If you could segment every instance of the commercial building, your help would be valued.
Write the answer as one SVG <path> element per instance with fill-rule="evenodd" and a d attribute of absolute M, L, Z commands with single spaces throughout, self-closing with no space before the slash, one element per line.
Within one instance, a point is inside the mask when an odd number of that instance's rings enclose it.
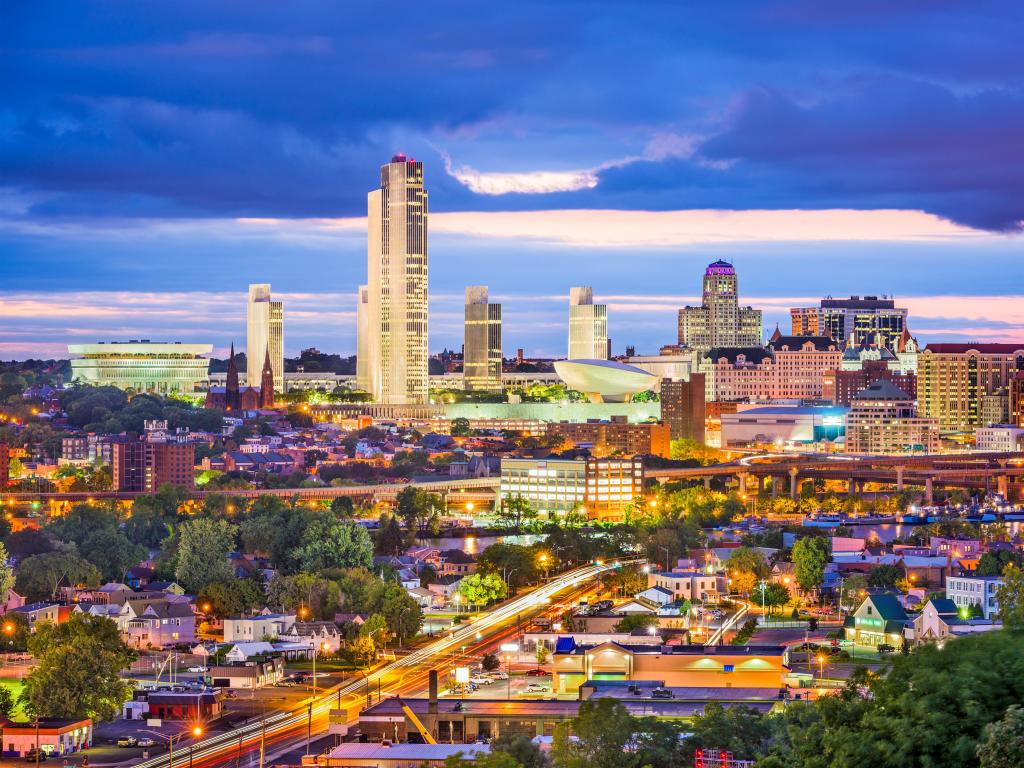
<path fill-rule="evenodd" d="M 688 380 L 697 367 L 700 356 L 692 350 L 681 350 L 674 345 L 662 348 L 661 354 L 657 355 L 630 356 L 625 359 L 626 363 L 634 367 L 647 371 L 655 376 L 659 381 L 655 388 L 657 392 L 661 381 L 666 379 L 673 380 Z"/>
<path fill-rule="evenodd" d="M 51 757 L 68 755 L 93 746 L 92 720 L 88 718 L 77 720 L 62 720 L 47 718 L 25 722 L 10 721 L 5 718 L 0 729 L 3 739 L 2 754 L 8 757 L 12 755 L 22 757 L 33 754 L 38 744 L 39 752 Z"/>
<path fill-rule="evenodd" d="M 1018 426 L 1024 427 L 1024 372 L 1017 372 L 1011 378 L 1008 384 L 1008 409 L 1009 423 Z"/>
<path fill-rule="evenodd" d="M 701 361 L 699 371 L 705 375 L 705 394 L 707 401 L 747 401 L 819 399 L 823 397 L 825 372 L 839 368 L 842 352 L 832 340 L 821 337 L 790 337 L 776 336 L 767 349 L 757 347 L 711 349 Z"/>
<path fill-rule="evenodd" d="M 914 452 L 934 453 L 938 451 L 940 445 L 938 424 L 935 419 L 918 416 L 914 400 L 888 380 L 880 380 L 866 388 L 852 398 L 849 412 L 846 417 L 846 452 L 861 454 L 894 454 Z"/>
<path fill-rule="evenodd" d="M 593 291 L 591 287 L 574 287 L 570 289 L 569 306 L 568 360 L 606 360 L 608 355 L 607 305 L 593 304 Z"/>
<path fill-rule="evenodd" d="M 1002 578 L 997 576 L 947 576 L 946 581 L 946 596 L 960 609 L 968 609 L 974 606 L 980 606 L 984 619 L 994 619 L 998 613 L 999 608 L 996 592 L 1004 583 Z"/>
<path fill-rule="evenodd" d="M 905 330 L 908 310 L 896 307 L 894 299 L 884 296 L 852 296 L 848 299 L 836 299 L 829 297 L 822 300 L 819 307 L 794 308 L 790 310 L 793 335 L 814 335 L 829 336 L 844 346 L 850 341 L 855 345 L 861 344 L 869 334 L 877 334 L 888 348 L 895 348 Z"/>
<path fill-rule="evenodd" d="M 291 631 L 296 622 L 296 616 L 291 614 L 281 614 L 266 613 L 255 616 L 235 618 L 226 618 L 223 622 L 225 642 L 249 642 L 260 641 L 266 638 L 275 639 Z"/>
<path fill-rule="evenodd" d="M 111 386 L 134 392 L 148 392 L 165 395 L 173 393 L 192 393 L 202 388 L 208 377 L 209 359 L 203 356 L 212 352 L 212 344 L 185 344 L 178 342 L 158 342 L 132 340 L 127 342 L 119 342 L 67 345 L 71 355 L 72 381 L 98 386 Z"/>
<path fill-rule="evenodd" d="M 687 380 L 677 380 L 663 379 L 660 388 L 661 415 L 664 422 L 669 428 L 670 440 L 685 439 L 693 440 L 700 444 L 705 443 L 705 421 L 706 417 L 705 386 L 705 375 L 700 373 L 692 373 Z"/>
<path fill-rule="evenodd" d="M 368 193 L 368 296 L 363 344 L 367 389 L 377 402 L 399 404 L 425 404 L 428 399 L 428 260 L 427 237 L 428 197 L 423 184 L 423 164 L 399 154 L 381 168 L 381 187 Z"/>
<path fill-rule="evenodd" d="M 357 339 L 356 388 L 363 391 L 369 391 L 370 387 L 369 370 L 369 334 L 370 330 L 369 289 L 365 284 L 358 287 L 356 307 L 357 323 Z M 285 385 L 287 389 L 288 384 L 286 376 Z"/>
<path fill-rule="evenodd" d="M 824 373 L 822 398 L 848 407 L 856 394 L 879 381 L 887 380 L 906 394 L 912 399 L 916 399 L 917 379 L 915 373 L 895 370 L 884 359 L 864 360 L 862 367 L 854 369 L 829 370 Z"/>
<path fill-rule="evenodd" d="M 624 509 L 643 493 L 644 469 L 641 459 L 590 458 L 586 459 L 542 459 L 502 458 L 500 492 L 501 499 L 521 496 L 543 517 L 563 516 L 574 509 L 584 513 L 591 519 L 619 519 Z"/>
<path fill-rule="evenodd" d="M 604 456 L 619 454 L 628 456 L 641 455 L 654 455 L 668 458 L 670 454 L 670 446 L 669 427 L 662 423 L 630 424 L 625 416 L 613 417 L 611 421 L 589 421 L 581 423 L 563 422 L 554 422 L 547 424 L 547 434 L 559 436 L 579 447 L 589 447 L 595 456 Z"/>
<path fill-rule="evenodd" d="M 113 443 L 112 469 L 113 475 L 112 485 L 115 490 L 127 492 L 153 493 L 165 484 L 191 489 L 195 487 L 194 477 L 195 449 L 193 444 L 185 442 L 153 442 L 143 439 L 126 438 Z"/>
<path fill-rule="evenodd" d="M 824 378 L 824 373 L 839 368 L 842 360 L 842 347 L 829 336 L 784 336 L 776 332 L 767 345 L 772 354 L 773 398 L 786 399 L 805 399 L 822 397 Z"/>
<path fill-rule="evenodd" d="M 835 441 L 844 434 L 844 418 L 848 410 L 842 407 L 806 406 L 767 406 L 745 407 L 741 404 L 737 411 L 721 414 L 721 448 L 774 444 L 781 446 L 808 446 Z"/>
<path fill-rule="evenodd" d="M 1017 374 L 1024 371 L 1024 343 L 944 343 L 927 345 L 918 358 L 918 381 L 917 398 L 922 416 L 936 419 L 942 432 L 968 432 L 984 425 L 982 398 L 1010 387 Z"/>
<path fill-rule="evenodd" d="M 557 373 L 569 388 L 585 394 L 591 403 L 620 403 L 629 402 L 636 394 L 654 388 L 659 380 L 652 374 L 642 369 L 615 361 L 603 359 L 572 359 L 555 362 L 554 366 Z"/>
<path fill-rule="evenodd" d="M 688 306 L 680 309 L 678 317 L 678 340 L 680 345 L 702 352 L 718 347 L 756 347 L 762 343 L 762 312 L 749 307 L 740 307 L 738 301 L 738 279 L 734 266 L 724 261 L 716 261 L 707 267 L 704 275 L 702 289 L 702 305 L 698 307 Z"/>
<path fill-rule="evenodd" d="M 874 649 L 881 645 L 888 645 L 897 650 L 902 642 L 905 629 L 910 621 L 903 607 L 895 595 L 888 593 L 869 593 L 854 613 L 846 618 L 844 624 L 844 635 L 846 640 L 852 641 L 855 645 Z"/>
<path fill-rule="evenodd" d="M 976 447 L 979 451 L 1000 452 L 1018 452 L 1024 450 L 1024 426 L 1017 426 L 1010 424 L 998 424 L 985 427 L 981 427 L 976 430 Z"/>
<path fill-rule="evenodd" d="M 247 363 L 247 382 L 255 382 L 261 379 L 265 361 L 269 358 L 271 368 L 277 391 L 283 391 L 284 372 L 283 321 L 283 302 L 271 300 L 271 284 L 250 284 L 248 288 L 246 357 Z"/>
<path fill-rule="evenodd" d="M 466 391 L 502 391 L 502 309 L 500 304 L 489 303 L 487 286 L 471 286 L 466 288 L 463 363 L 464 387 Z"/>
<path fill-rule="evenodd" d="M 784 687 L 784 678 L 789 672 L 786 646 L 626 645 L 612 642 L 595 645 L 574 644 L 570 642 L 558 647 L 552 657 L 552 692 L 559 694 L 577 692 L 586 681 L 659 681 L 665 687 L 780 689 Z"/>

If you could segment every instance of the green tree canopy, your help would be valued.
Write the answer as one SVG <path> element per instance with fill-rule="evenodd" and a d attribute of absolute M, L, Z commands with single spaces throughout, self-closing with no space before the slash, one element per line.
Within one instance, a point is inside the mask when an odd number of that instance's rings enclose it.
<path fill-rule="evenodd" d="M 825 566 L 828 562 L 830 557 L 830 541 L 824 537 L 816 536 L 806 536 L 797 540 L 792 548 L 791 557 L 794 568 L 794 576 L 797 584 L 803 591 L 811 591 L 818 588 L 823 582 Z"/>
<path fill-rule="evenodd" d="M 999 606 L 997 616 L 1007 630 L 1018 631 L 1024 629 L 1024 571 L 1010 564 L 1005 570 L 1003 576 L 1003 584 L 997 587 L 995 591 L 995 598 Z"/>
<path fill-rule="evenodd" d="M 507 586 L 498 574 L 492 573 L 485 574 L 475 573 L 465 577 L 459 582 L 458 593 L 467 604 L 479 606 L 486 605 L 496 600 L 504 599 L 507 595 Z"/>
<path fill-rule="evenodd" d="M 229 580 L 234 577 L 228 561 L 228 554 L 235 549 L 236 526 L 222 519 L 194 518 L 183 523 L 180 527 L 175 575 L 176 580 L 192 593 L 198 594 L 211 582 Z"/>
<path fill-rule="evenodd" d="M 1024 765 L 1024 707 L 1013 705 L 1008 708 L 1002 718 L 985 726 L 982 739 L 977 748 L 977 755 L 979 759 L 979 768 L 1019 768 Z"/>
<path fill-rule="evenodd" d="M 333 568 L 369 567 L 373 560 L 373 544 L 365 527 L 357 523 L 340 520 L 327 512 L 314 517 L 307 527 L 293 556 L 299 570 L 307 572 L 315 572 Z"/>
<path fill-rule="evenodd" d="M 19 563 L 16 572 L 16 591 L 30 602 L 52 599 L 61 586 L 97 587 L 101 582 L 101 574 L 93 564 L 71 552 L 61 552 L 49 552 L 29 557 Z"/>

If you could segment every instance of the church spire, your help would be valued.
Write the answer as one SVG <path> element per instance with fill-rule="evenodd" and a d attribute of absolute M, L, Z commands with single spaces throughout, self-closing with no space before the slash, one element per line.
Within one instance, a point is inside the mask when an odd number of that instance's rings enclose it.
<path fill-rule="evenodd" d="M 240 405 L 240 399 L 239 376 L 235 356 L 234 344 L 232 340 L 227 369 L 225 393 L 225 405 L 230 410 L 237 410 Z"/>
<path fill-rule="evenodd" d="M 274 404 L 274 382 L 273 371 L 268 348 L 266 352 L 265 359 L 262 370 L 260 393 L 260 408 L 272 408 Z"/>

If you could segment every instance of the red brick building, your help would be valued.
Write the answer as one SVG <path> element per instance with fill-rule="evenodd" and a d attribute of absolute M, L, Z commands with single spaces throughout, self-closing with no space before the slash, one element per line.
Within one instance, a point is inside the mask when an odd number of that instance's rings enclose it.
<path fill-rule="evenodd" d="M 885 360 L 864 360 L 860 370 L 834 370 L 825 372 L 823 383 L 823 398 L 839 405 L 849 406 L 854 396 L 878 381 L 887 380 L 909 396 L 911 400 L 916 399 L 917 387 L 917 376 L 912 372 L 903 372 L 891 370 Z"/>

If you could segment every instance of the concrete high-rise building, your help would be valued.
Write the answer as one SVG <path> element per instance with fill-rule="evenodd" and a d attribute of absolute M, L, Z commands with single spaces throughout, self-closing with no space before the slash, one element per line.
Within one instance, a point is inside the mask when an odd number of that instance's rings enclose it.
<path fill-rule="evenodd" d="M 595 359 L 608 359 L 607 305 L 593 304 L 593 292 L 591 287 L 574 287 L 570 289 L 569 312 L 569 333 L 568 360 Z"/>
<path fill-rule="evenodd" d="M 716 348 L 732 348 L 761 346 L 762 340 L 762 312 L 749 307 L 740 307 L 738 301 L 738 280 L 734 267 L 725 261 L 717 261 L 707 266 L 703 280 L 702 305 L 698 307 L 687 306 L 679 310 L 678 323 L 678 344 L 703 352 Z"/>
<path fill-rule="evenodd" d="M 661 416 L 664 423 L 668 426 L 671 440 L 691 439 L 700 444 L 705 444 L 705 421 L 706 415 L 705 392 L 705 375 L 698 373 L 691 373 L 688 380 L 663 379 L 661 383 Z"/>
<path fill-rule="evenodd" d="M 1009 423 L 1018 427 L 1024 427 L 1024 371 L 1015 374 L 1010 380 L 1008 386 L 1008 397 Z"/>
<path fill-rule="evenodd" d="M 369 306 L 369 288 L 365 284 L 358 288 L 357 299 L 357 356 L 356 385 L 359 390 L 370 391 L 369 364 L 369 331 L 370 327 Z"/>
<path fill-rule="evenodd" d="M 123 491 L 153 493 L 163 485 L 172 485 L 188 489 L 194 488 L 194 444 L 185 442 L 153 442 L 143 439 L 129 437 L 113 443 L 112 482 L 114 490 Z"/>
<path fill-rule="evenodd" d="M 381 168 L 381 186 L 368 194 L 368 272 L 367 331 L 365 337 L 366 381 L 375 401 L 392 404 L 425 404 L 428 399 L 428 262 L 427 239 L 428 197 L 423 185 L 423 164 L 399 154 Z"/>
<path fill-rule="evenodd" d="M 269 353 L 275 386 L 278 391 L 283 391 L 284 383 L 283 314 L 283 302 L 271 300 L 271 284 L 250 284 L 248 292 L 246 357 L 247 361 L 247 381 L 252 385 L 261 380 L 264 362 Z"/>
<path fill-rule="evenodd" d="M 1017 374 L 1024 371 L 1024 343 L 942 343 L 927 345 L 918 357 L 917 394 L 919 408 L 923 416 L 936 419 L 942 432 L 972 431 L 984 425 L 984 397 L 1010 388 Z"/>
<path fill-rule="evenodd" d="M 892 298 L 873 296 L 853 296 L 848 299 L 836 299 L 829 297 L 822 300 L 819 307 L 803 307 L 790 309 L 793 336 L 814 335 L 829 336 L 844 346 L 849 342 L 855 347 L 873 341 L 893 351 L 903 340 L 908 314 L 907 308 L 897 308 Z"/>
<path fill-rule="evenodd" d="M 900 454 L 912 452 L 934 453 L 938 451 L 940 445 L 938 424 L 935 419 L 919 417 L 912 397 L 901 390 L 891 381 L 882 379 L 875 382 L 851 398 L 851 409 L 846 416 L 845 451 L 849 453 L 866 454 Z"/>
<path fill-rule="evenodd" d="M 500 304 L 489 303 L 487 286 L 468 286 L 465 292 L 465 319 L 463 361 L 464 388 L 468 391 L 500 391 L 502 387 L 502 312 Z"/>

